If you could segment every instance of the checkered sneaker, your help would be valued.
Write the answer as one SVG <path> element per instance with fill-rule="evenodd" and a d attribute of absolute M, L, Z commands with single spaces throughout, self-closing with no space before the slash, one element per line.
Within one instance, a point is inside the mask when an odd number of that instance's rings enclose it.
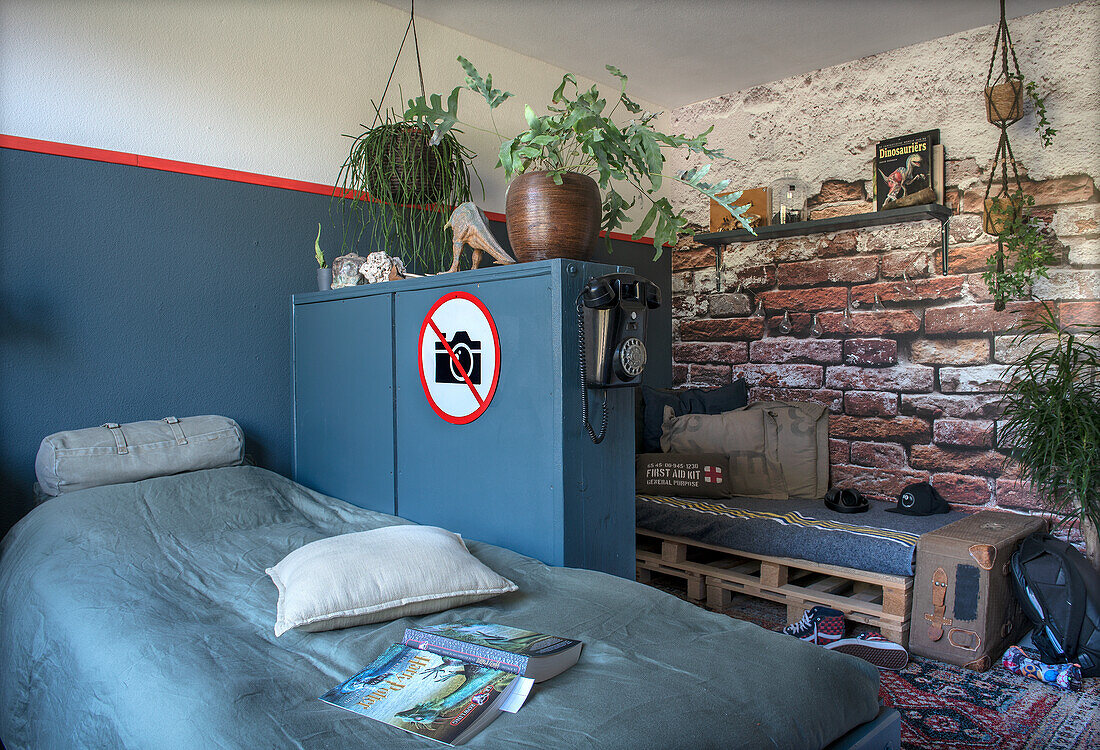
<path fill-rule="evenodd" d="M 783 632 L 808 642 L 823 646 L 843 638 L 845 624 L 843 613 L 835 609 L 819 605 L 806 611 L 801 620 L 785 627 Z"/>
<path fill-rule="evenodd" d="M 905 648 L 898 644 L 890 641 L 877 633 L 870 632 L 861 634 L 855 638 L 844 638 L 825 645 L 828 649 L 855 656 L 871 663 L 881 669 L 892 670 L 900 670 L 908 664 L 909 656 Z"/>

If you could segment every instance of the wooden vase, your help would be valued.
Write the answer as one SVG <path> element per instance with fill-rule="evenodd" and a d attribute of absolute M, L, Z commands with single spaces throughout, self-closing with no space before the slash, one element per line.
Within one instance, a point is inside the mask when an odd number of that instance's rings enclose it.
<path fill-rule="evenodd" d="M 589 260 L 600 232 L 602 200 L 597 183 L 588 176 L 569 172 L 562 174 L 562 185 L 557 185 L 546 170 L 519 174 L 510 184 L 506 200 L 506 217 L 508 238 L 516 258 L 520 263 L 554 258 Z"/>
<path fill-rule="evenodd" d="M 1023 106 L 1023 82 L 1018 80 L 1010 80 L 1004 83 L 985 88 L 985 95 L 988 121 L 993 124 L 999 125 L 1003 123 L 1011 124 L 1016 122 L 1022 118 Z"/>

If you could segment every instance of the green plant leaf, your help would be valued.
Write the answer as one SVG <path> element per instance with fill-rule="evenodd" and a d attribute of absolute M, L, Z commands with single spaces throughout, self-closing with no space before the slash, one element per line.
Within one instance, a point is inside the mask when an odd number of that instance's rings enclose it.
<path fill-rule="evenodd" d="M 563 77 L 560 85 L 554 92 L 552 96 L 552 103 L 557 104 L 564 100 L 564 93 L 567 83 L 571 83 L 575 88 L 577 85 L 576 77 L 571 73 L 566 73 Z"/>
<path fill-rule="evenodd" d="M 433 134 L 429 144 L 433 146 L 438 145 L 458 121 L 458 100 L 460 87 L 455 87 L 448 98 L 446 109 L 443 107 L 441 95 L 432 93 L 427 101 L 421 96 L 409 100 L 407 109 L 404 116 L 409 120 L 420 120 L 433 130 Z"/>
<path fill-rule="evenodd" d="M 467 88 L 481 95 L 485 100 L 491 109 L 495 109 L 514 94 L 492 88 L 492 74 L 483 79 L 474 66 L 464 56 L 458 56 L 458 61 L 466 73 L 465 83 Z"/>
<path fill-rule="evenodd" d="M 320 246 L 319 241 L 321 234 L 321 224 L 318 222 L 318 232 L 315 241 L 315 257 L 318 264 L 319 268 L 323 269 L 327 267 L 323 252 Z"/>

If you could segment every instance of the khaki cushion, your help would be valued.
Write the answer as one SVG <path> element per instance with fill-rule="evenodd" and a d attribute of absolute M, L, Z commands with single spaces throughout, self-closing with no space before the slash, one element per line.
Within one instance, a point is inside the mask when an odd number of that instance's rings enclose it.
<path fill-rule="evenodd" d="M 748 410 L 762 410 L 771 414 L 776 420 L 778 439 L 778 458 L 782 474 L 790 497 L 810 499 L 822 499 L 828 490 L 829 474 L 828 430 L 828 413 L 825 406 L 816 403 L 767 401 L 749 404 Z"/>
<path fill-rule="evenodd" d="M 775 417 L 768 410 L 743 408 L 714 415 L 688 414 L 676 417 L 670 407 L 665 407 L 665 420 L 662 425 L 661 449 L 666 452 L 691 454 L 708 453 L 720 453 L 728 456 L 730 488 L 731 494 L 774 499 L 785 499 L 789 497 L 778 462 L 778 437 Z"/>
<path fill-rule="evenodd" d="M 337 629 L 395 619 L 404 616 L 437 612 L 516 590 L 518 586 L 494 572 L 469 553 L 459 535 L 433 526 L 400 525 L 324 538 L 302 546 L 265 571 L 279 589 L 274 633 L 278 636 L 293 628 L 311 632 Z"/>

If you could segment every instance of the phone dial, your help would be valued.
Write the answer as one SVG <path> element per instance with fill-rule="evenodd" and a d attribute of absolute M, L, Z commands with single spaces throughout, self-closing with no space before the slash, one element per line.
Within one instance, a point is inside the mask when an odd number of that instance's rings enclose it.
<path fill-rule="evenodd" d="M 661 302 L 660 288 L 643 277 L 632 274 L 617 273 L 593 278 L 588 281 L 578 298 L 578 310 L 580 370 L 582 382 L 582 422 L 594 443 L 602 442 L 607 422 L 606 397 L 603 404 L 600 431 L 595 431 L 588 420 L 587 388 L 606 388 L 638 386 L 648 357 L 645 342 L 648 311 L 659 307 Z"/>

